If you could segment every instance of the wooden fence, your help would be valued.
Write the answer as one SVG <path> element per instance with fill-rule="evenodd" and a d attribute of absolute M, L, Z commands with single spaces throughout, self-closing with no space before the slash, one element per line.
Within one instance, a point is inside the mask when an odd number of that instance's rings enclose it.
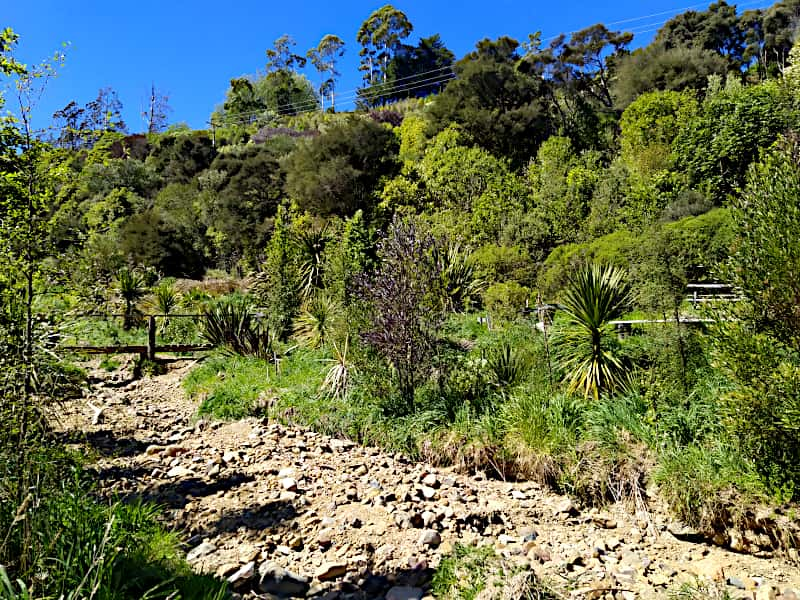
<path fill-rule="evenodd" d="M 142 359 L 155 360 L 157 352 L 189 352 L 209 350 L 214 346 L 207 344 L 157 344 L 157 333 L 156 318 L 190 318 L 194 319 L 201 318 L 201 314 L 156 314 L 152 315 L 144 315 L 147 319 L 147 343 L 143 345 L 108 345 L 104 346 L 82 345 L 65 346 L 64 350 L 78 353 L 107 355 L 112 354 L 139 354 Z M 123 315 L 96 313 L 79 315 L 83 317 L 99 317 L 110 318 L 125 317 Z"/>

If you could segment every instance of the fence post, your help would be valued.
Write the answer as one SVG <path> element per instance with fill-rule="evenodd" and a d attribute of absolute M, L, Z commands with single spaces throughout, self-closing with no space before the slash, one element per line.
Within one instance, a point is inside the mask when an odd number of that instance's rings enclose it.
<path fill-rule="evenodd" d="M 148 331 L 147 354 L 147 358 L 152 361 L 156 360 L 155 359 L 156 351 L 156 321 L 155 316 L 150 315 L 148 318 Z"/>

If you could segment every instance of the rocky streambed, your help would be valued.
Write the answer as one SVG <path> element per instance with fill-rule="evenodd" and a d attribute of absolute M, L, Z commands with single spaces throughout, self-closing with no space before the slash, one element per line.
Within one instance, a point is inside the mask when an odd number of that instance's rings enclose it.
<path fill-rule="evenodd" d="M 704 589 L 705 598 L 800 599 L 800 568 L 788 557 L 758 557 L 704 544 L 655 507 L 635 515 L 622 505 L 588 510 L 531 482 L 506 482 L 416 463 L 402 456 L 322 435 L 313 431 L 255 419 L 227 423 L 195 421 L 196 404 L 185 398 L 180 384 L 193 362 L 174 363 L 165 375 L 131 381 L 124 370 L 96 376 L 90 397 L 65 406 L 58 424 L 74 441 L 92 444 L 100 457 L 93 466 L 104 494 L 120 498 L 142 498 L 163 505 L 167 520 L 186 535 L 188 560 L 195 570 L 228 579 L 235 594 L 247 598 L 388 598 L 394 600 L 429 598 L 432 574 L 444 556 L 449 556 L 457 545 L 490 546 L 498 557 L 481 598 L 518 598 L 546 582 L 555 598 L 667 598 L 685 584 Z"/>

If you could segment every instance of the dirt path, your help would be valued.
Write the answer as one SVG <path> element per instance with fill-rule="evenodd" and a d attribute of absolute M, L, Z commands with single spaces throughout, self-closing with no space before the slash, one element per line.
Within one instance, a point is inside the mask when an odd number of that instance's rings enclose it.
<path fill-rule="evenodd" d="M 550 583 L 562 598 L 666 598 L 684 582 L 709 581 L 735 598 L 798 600 L 791 588 L 800 588 L 800 570 L 779 558 L 767 560 L 677 539 L 663 515 L 635 516 L 619 505 L 606 511 L 580 510 L 567 498 L 553 494 L 532 483 L 510 483 L 469 476 L 412 462 L 406 458 L 298 429 L 254 419 L 225 424 L 195 421 L 196 405 L 185 398 L 180 383 L 194 362 L 175 363 L 165 375 L 130 382 L 123 370 L 97 378 L 88 401 L 103 412 L 96 425 L 86 399 L 67 406 L 59 424 L 76 442 L 85 439 L 101 454 L 94 467 L 105 492 L 124 498 L 141 497 L 163 505 L 169 521 L 188 535 L 188 557 L 194 568 L 229 578 L 243 597 L 389 598 L 395 600 L 428 596 L 431 572 L 455 544 L 491 545 L 503 559 L 494 576 L 499 580 L 530 581 L 534 576 Z M 481 598 L 518 598 L 520 593 L 491 585 Z"/>

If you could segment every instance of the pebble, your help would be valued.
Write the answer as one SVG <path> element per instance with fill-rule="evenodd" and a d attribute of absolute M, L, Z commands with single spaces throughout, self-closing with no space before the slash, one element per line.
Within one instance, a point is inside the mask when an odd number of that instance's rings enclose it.
<path fill-rule="evenodd" d="M 187 562 L 191 563 L 197 560 L 202 557 L 206 556 L 216 551 L 217 547 L 213 544 L 209 542 L 203 542 L 198 546 L 193 549 L 188 553 L 186 557 Z"/>

